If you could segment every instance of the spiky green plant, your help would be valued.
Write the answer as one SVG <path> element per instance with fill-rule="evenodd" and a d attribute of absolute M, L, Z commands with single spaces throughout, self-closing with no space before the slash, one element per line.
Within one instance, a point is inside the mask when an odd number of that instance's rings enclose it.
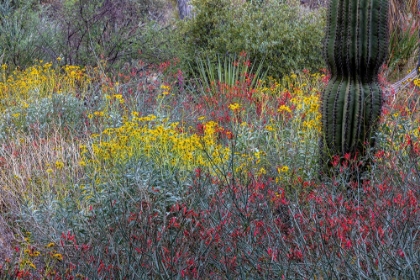
<path fill-rule="evenodd" d="M 331 78 L 327 87 L 322 96 L 322 138 L 320 143 L 321 155 L 321 167 L 323 173 L 329 173 L 332 156 L 342 156 L 350 154 L 352 158 L 364 156 L 366 149 L 374 145 L 374 133 L 381 113 L 382 101 L 382 91 L 378 81 L 378 73 L 387 56 L 388 48 L 388 0 L 331 0 L 328 11 L 324 55 L 331 74 Z"/>

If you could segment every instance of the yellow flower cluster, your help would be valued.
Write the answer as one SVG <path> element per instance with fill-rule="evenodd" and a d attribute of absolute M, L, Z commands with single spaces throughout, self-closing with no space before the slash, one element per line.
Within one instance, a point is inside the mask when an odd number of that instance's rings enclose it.
<path fill-rule="evenodd" d="M 224 147 L 217 143 L 216 132 L 217 134 L 217 123 L 211 121 L 204 124 L 204 131 L 203 135 L 191 134 L 183 133 L 178 123 L 168 123 L 164 121 L 156 122 L 156 116 L 152 115 L 141 117 L 136 117 L 137 113 L 132 113 L 132 121 L 127 121 L 121 126 L 117 128 L 109 128 L 103 131 L 96 142 L 92 145 L 93 154 L 93 158 L 96 163 L 103 164 L 107 166 L 117 163 L 123 164 L 134 158 L 138 158 L 145 157 L 160 166 L 176 167 L 181 170 L 192 170 L 199 166 L 211 167 L 215 165 L 222 164 L 228 160 L 230 152 L 229 148 Z M 84 162 L 90 161 L 85 158 Z"/>
<path fill-rule="evenodd" d="M 282 95 L 286 92 L 290 93 L 290 98 L 286 104 L 280 105 L 277 109 L 277 113 L 288 113 L 292 114 L 292 124 L 298 131 L 313 131 L 319 134 L 321 127 L 320 100 L 320 91 L 315 86 L 319 84 L 324 75 L 318 73 L 314 74 L 298 75 L 294 74 L 284 77 L 280 82 L 269 78 L 268 83 L 269 86 L 266 85 L 258 89 L 260 95 L 277 96 Z M 274 131 L 274 127 L 271 125 L 267 125 L 266 130 L 270 131 Z"/>
<path fill-rule="evenodd" d="M 239 110 L 241 106 L 239 103 L 233 103 L 228 106 L 230 110 L 235 111 Z"/>
<path fill-rule="evenodd" d="M 168 85 L 162 84 L 161 87 L 162 91 L 162 95 L 168 95 L 170 93 L 171 87 Z"/>
<path fill-rule="evenodd" d="M 114 94 L 113 96 L 115 99 L 116 100 L 121 104 L 124 104 L 125 102 L 125 101 L 122 94 Z"/>
<path fill-rule="evenodd" d="M 70 93 L 75 92 L 79 88 L 81 93 L 91 81 L 83 69 L 77 66 L 65 65 L 62 69 L 56 68 L 50 63 L 43 63 L 41 60 L 38 64 L 23 70 L 15 70 L 10 73 L 6 72 L 7 66 L 3 65 L 0 80 L 0 112 L 11 106 L 19 105 L 26 108 L 31 101 L 41 98 L 49 97 L 54 93 L 59 93 L 63 92 Z"/>
<path fill-rule="evenodd" d="M 292 113 L 292 111 L 289 106 L 285 105 L 281 105 L 278 109 L 277 111 L 279 112 L 283 112 Z"/>
<path fill-rule="evenodd" d="M 294 90 L 293 95 L 294 96 L 291 100 L 291 103 L 295 105 L 295 116 L 294 121 L 298 123 L 301 127 L 301 130 L 306 132 L 312 130 L 316 132 L 320 132 L 321 128 L 320 98 L 319 93 L 317 89 L 312 89 L 308 91 L 300 90 Z"/>

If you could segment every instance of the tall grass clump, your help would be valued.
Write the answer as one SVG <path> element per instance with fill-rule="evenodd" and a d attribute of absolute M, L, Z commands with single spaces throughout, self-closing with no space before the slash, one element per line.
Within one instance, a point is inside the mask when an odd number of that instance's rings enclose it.
<path fill-rule="evenodd" d="M 243 85 L 247 86 L 251 89 L 255 88 L 259 82 L 265 78 L 265 74 L 262 70 L 263 66 L 263 61 L 256 66 L 252 65 L 246 53 L 242 52 L 237 56 L 227 57 L 226 55 L 224 58 L 218 57 L 217 62 L 213 62 L 209 56 L 205 59 L 198 57 L 196 61 L 198 75 L 196 78 L 198 82 L 197 84 L 201 84 L 204 91 L 208 92 L 217 91 L 217 85 L 223 84 L 230 86 Z"/>

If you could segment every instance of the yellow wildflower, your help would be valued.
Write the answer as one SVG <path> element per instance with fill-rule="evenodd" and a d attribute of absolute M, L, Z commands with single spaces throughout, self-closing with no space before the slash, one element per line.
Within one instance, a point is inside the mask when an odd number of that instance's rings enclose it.
<path fill-rule="evenodd" d="M 285 165 L 282 166 L 277 168 L 277 172 L 280 173 L 285 173 L 289 171 L 289 167 Z"/>
<path fill-rule="evenodd" d="M 266 128 L 266 130 L 271 132 L 275 130 L 273 126 L 271 125 L 266 125 L 265 130 Z"/>
<path fill-rule="evenodd" d="M 280 112 L 285 112 L 292 113 L 292 110 L 286 105 L 281 105 L 278 109 L 277 111 Z"/>
<path fill-rule="evenodd" d="M 63 259 L 63 258 L 62 254 L 58 253 L 56 253 L 51 256 L 59 261 L 62 261 Z"/>
<path fill-rule="evenodd" d="M 63 168 L 64 167 L 64 163 L 62 161 L 58 160 L 55 162 L 56 169 L 57 168 L 59 170 Z"/>
<path fill-rule="evenodd" d="M 40 253 L 39 251 L 35 251 L 31 253 L 30 256 L 33 257 L 37 257 L 41 254 Z"/>
<path fill-rule="evenodd" d="M 103 117 L 104 116 L 104 112 L 102 111 L 96 111 L 95 110 L 94 115 L 98 117 Z"/>
<path fill-rule="evenodd" d="M 262 167 L 262 169 L 261 167 L 258 173 L 258 175 L 263 175 L 267 173 L 267 170 L 266 172 L 265 168 Z"/>
<path fill-rule="evenodd" d="M 124 101 L 122 94 L 115 94 L 114 97 L 121 105 L 122 103 L 123 105 Z"/>
<path fill-rule="evenodd" d="M 233 103 L 228 106 L 230 110 L 235 111 L 239 110 L 241 106 L 239 103 Z"/>
<path fill-rule="evenodd" d="M 166 85 L 162 84 L 161 87 L 162 91 L 163 90 L 162 94 L 164 95 L 168 95 L 170 91 L 171 87 L 168 85 Z"/>

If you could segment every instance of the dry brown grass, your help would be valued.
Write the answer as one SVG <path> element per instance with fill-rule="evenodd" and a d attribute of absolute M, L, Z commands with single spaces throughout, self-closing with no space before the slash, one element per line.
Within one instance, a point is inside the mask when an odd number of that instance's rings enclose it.
<path fill-rule="evenodd" d="M 56 133 L 51 136 L 45 138 L 37 136 L 23 134 L 8 143 L 1 144 L 0 149 L 0 202 L 3 206 L 3 211 L 12 211 L 22 201 L 26 201 L 37 203 L 45 193 L 52 192 L 61 196 L 66 196 L 69 192 L 65 189 L 69 184 L 74 183 L 84 174 L 80 165 L 80 155 L 78 142 L 65 139 L 60 133 Z"/>
<path fill-rule="evenodd" d="M 396 28 L 402 28 L 406 27 L 407 23 L 412 22 L 410 21 L 414 20 L 418 21 L 418 5 L 420 2 L 419 0 L 390 0 L 389 23 L 390 30 L 391 34 Z"/>

